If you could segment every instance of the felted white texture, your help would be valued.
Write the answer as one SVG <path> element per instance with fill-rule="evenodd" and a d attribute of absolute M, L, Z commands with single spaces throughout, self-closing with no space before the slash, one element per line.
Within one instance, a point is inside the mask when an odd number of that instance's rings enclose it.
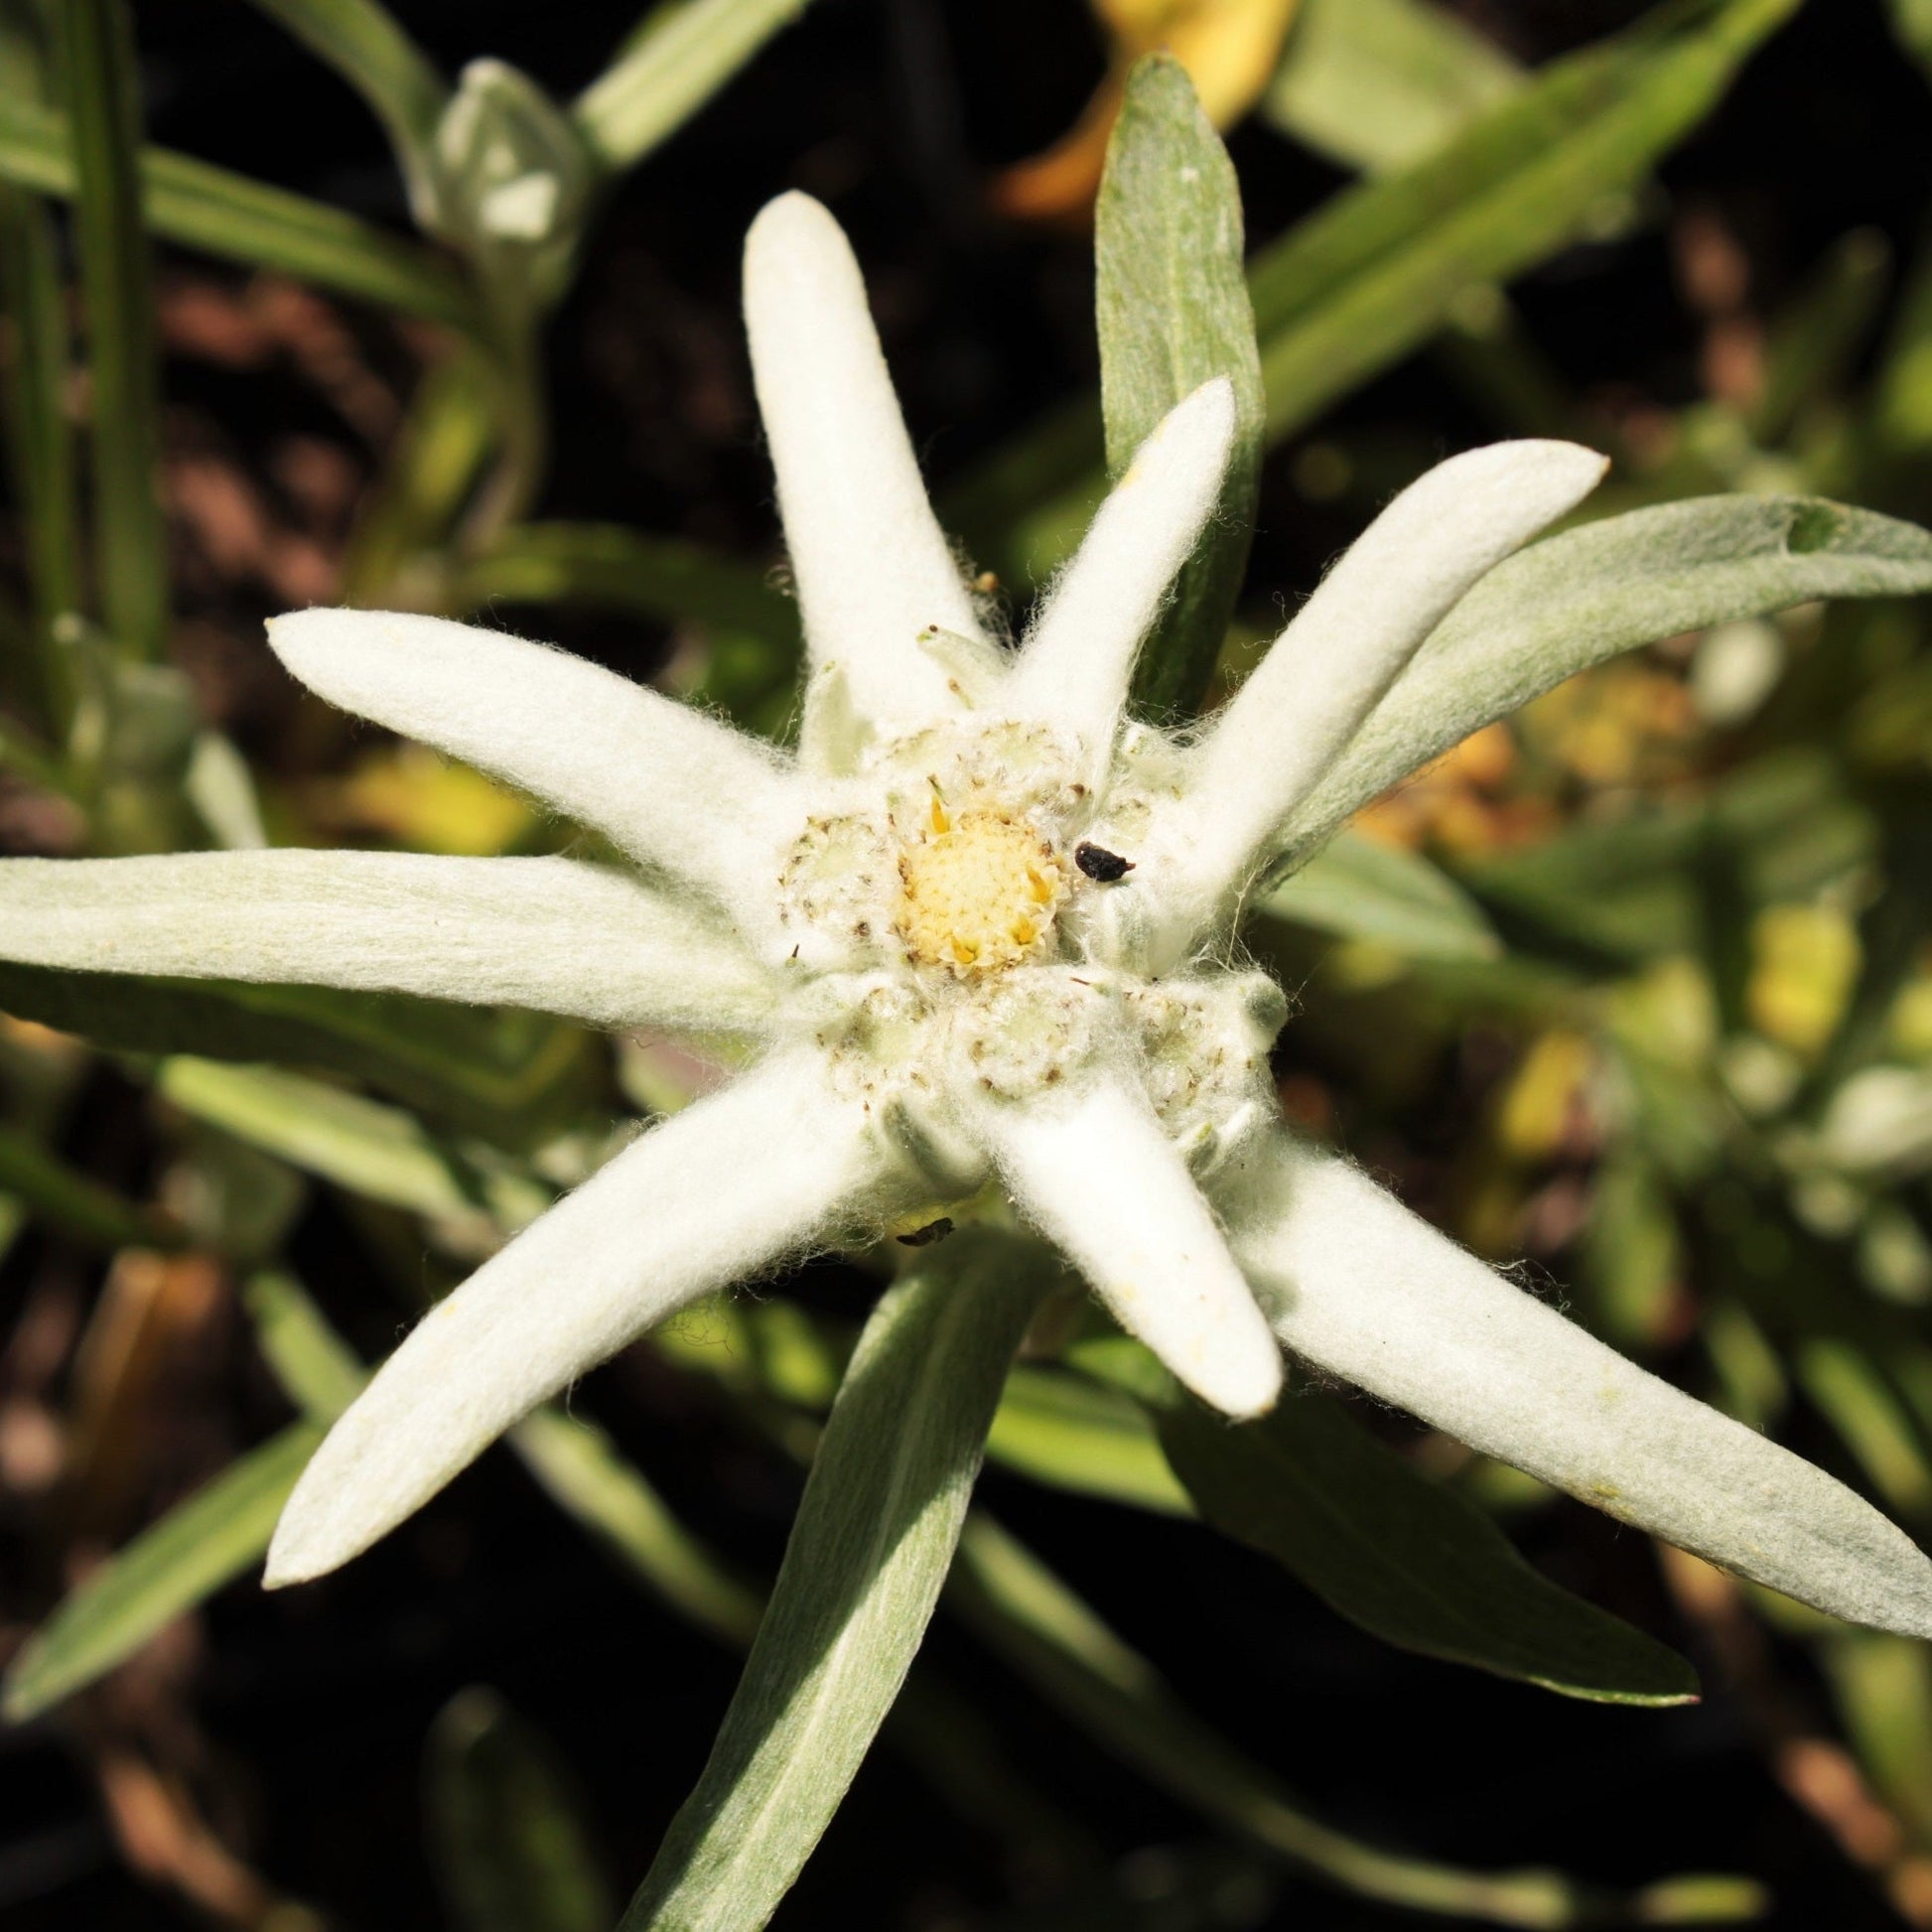
<path fill-rule="evenodd" d="M 1101 506 L 1085 538 L 1033 629 L 998 707 L 1014 716 L 1043 719 L 1078 738 L 1103 771 L 1140 646 L 1218 498 L 1235 427 L 1234 391 L 1226 378 L 1215 378 L 1178 403 L 1152 432 Z"/>
<path fill-rule="evenodd" d="M 902 1209 L 894 1168 L 859 1107 L 828 1092 L 822 1059 L 810 1053 L 774 1057 L 655 1128 L 538 1219 L 424 1317 L 331 1431 L 290 1496 L 271 1544 L 264 1583 L 271 1587 L 319 1577 L 358 1554 L 415 1510 L 532 1408 L 696 1296 L 722 1288 L 857 1222 Z"/>
<path fill-rule="evenodd" d="M 1262 1159 L 1249 1201 L 1228 1211 L 1236 1255 L 1274 1313 L 1276 1332 L 1295 1351 L 1456 1437 L 1665 1540 L 1842 1617 L 1918 1636 L 1932 1635 L 1932 1566 L 1903 1533 L 1839 1482 L 1759 1435 L 1643 1371 L 1448 1240 L 1342 1160 L 1277 1138 Z"/>
<path fill-rule="evenodd" d="M 1163 1133 L 1139 1084 L 1101 1068 L 1068 1093 L 1033 1099 L 1023 1106 L 984 1100 L 973 1114 L 972 1131 L 984 1142 L 1020 1211 L 1064 1252 L 1125 1328 L 1147 1344 L 1180 1381 L 1213 1407 L 1239 1420 L 1271 1409 L 1283 1383 L 1280 1353 L 1266 1319 L 1180 1156 Z"/>
<path fill-rule="evenodd" d="M 628 855 L 698 886 L 732 910 L 751 932 L 769 912 L 768 881 L 775 855 L 795 832 L 804 809 L 796 780 L 756 742 L 671 699 L 558 649 L 444 620 L 415 615 L 311 609 L 269 621 L 269 642 L 291 673 L 330 702 L 466 760 L 550 803 L 608 837 Z"/>
<path fill-rule="evenodd" d="M 1163 898 L 1156 966 L 1179 957 L 1246 884 L 1277 829 L 1341 752 L 1406 663 L 1458 599 L 1488 570 L 1584 498 L 1603 476 L 1608 460 L 1577 445 L 1528 439 L 1471 451 L 1438 466 L 1396 497 L 1332 569 L 1222 714 L 1195 757 L 1183 798 L 1161 812 L 1150 834 L 1149 888 Z"/>
<path fill-rule="evenodd" d="M 280 850 L 84 861 L 0 860 L 0 957 L 39 966 L 380 990 L 548 1011 L 613 1029 L 648 1025 L 679 1030 L 758 1034 L 769 1019 L 776 998 L 770 975 L 720 925 L 613 871 L 560 858 L 473 859 L 406 854 Z"/>
<path fill-rule="evenodd" d="M 857 712 L 878 727 L 906 731 L 958 710 L 942 667 L 914 643 L 927 626 L 979 638 L 981 627 L 954 558 L 931 509 L 870 314 L 859 266 L 837 222 L 816 200 L 791 192 L 766 205 L 749 231 L 745 259 L 745 312 L 758 399 L 777 481 L 778 500 L 813 669 L 843 665 Z"/>

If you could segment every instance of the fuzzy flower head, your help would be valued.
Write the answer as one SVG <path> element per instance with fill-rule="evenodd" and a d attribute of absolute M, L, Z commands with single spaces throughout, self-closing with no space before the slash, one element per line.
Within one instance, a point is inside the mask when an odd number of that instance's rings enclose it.
<path fill-rule="evenodd" d="M 290 672 L 331 701 L 496 773 L 603 835 L 629 864 L 287 851 L 0 867 L 0 954 L 43 964 L 381 988 L 557 1011 L 596 1024 L 737 1037 L 749 1064 L 731 1083 L 641 1137 L 504 1248 L 421 1323 L 331 1433 L 289 1502 L 268 1561 L 271 1584 L 326 1573 L 391 1529 L 538 1402 L 688 1301 L 802 1253 L 964 1212 L 1006 1213 L 1044 1236 L 1184 1385 L 1234 1419 L 1265 1412 L 1282 1388 L 1283 1345 L 1594 1504 L 1846 1616 L 1932 1631 L 1932 1569 L 1898 1530 L 1822 1472 L 1639 1370 L 1430 1229 L 1342 1160 L 1292 1139 L 1278 1117 L 1267 1058 L 1287 1002 L 1236 949 L 1243 897 L 1422 759 L 1528 694 L 1468 694 L 1426 642 L 1483 576 L 1592 489 L 1604 460 L 1564 442 L 1511 442 L 1451 459 L 1398 496 L 1328 574 L 1225 712 L 1184 742 L 1132 720 L 1125 705 L 1137 651 L 1216 503 L 1235 428 L 1232 391 L 1215 380 L 1177 405 L 1138 453 L 1016 650 L 993 636 L 928 503 L 845 238 L 817 203 L 793 194 L 764 209 L 748 241 L 745 297 L 752 354 L 807 641 L 808 681 L 795 758 L 559 651 L 429 618 L 315 610 L 275 621 L 270 641 Z"/>

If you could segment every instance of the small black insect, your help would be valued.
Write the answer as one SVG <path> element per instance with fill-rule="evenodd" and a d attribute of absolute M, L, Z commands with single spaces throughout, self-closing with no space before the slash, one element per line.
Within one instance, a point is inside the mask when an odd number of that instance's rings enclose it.
<path fill-rule="evenodd" d="M 950 1217 L 943 1216 L 910 1232 L 897 1237 L 898 1242 L 909 1247 L 921 1247 L 932 1244 L 944 1239 L 954 1231 L 954 1224 Z"/>
<path fill-rule="evenodd" d="M 1083 843 L 1076 847 L 1073 857 L 1077 867 L 1085 876 L 1099 883 L 1116 883 L 1134 868 L 1134 862 L 1090 843 Z"/>

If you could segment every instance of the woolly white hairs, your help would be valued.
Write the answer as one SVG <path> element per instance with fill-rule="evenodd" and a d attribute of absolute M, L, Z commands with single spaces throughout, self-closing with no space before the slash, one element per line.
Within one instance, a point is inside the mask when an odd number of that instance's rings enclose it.
<path fill-rule="evenodd" d="M 1184 1385 L 1234 1418 L 1264 1411 L 1282 1383 L 1276 1331 L 1299 1351 L 1478 1445 L 1738 1571 L 1867 1622 L 1932 1634 L 1932 1565 L 1852 1491 L 1625 1361 L 1457 1249 L 1345 1165 L 1296 1146 L 1279 1120 L 1266 1055 L 1287 1004 L 1266 978 L 1228 965 L 1239 894 L 1310 816 L 1398 777 L 1397 754 L 1481 724 L 1528 693 L 1524 673 L 1474 635 L 1474 675 L 1410 658 L 1478 603 L 1485 574 L 1585 494 L 1603 460 L 1564 443 L 1509 444 L 1451 460 L 1396 499 L 1323 584 L 1199 749 L 1186 751 L 1123 713 L 1135 652 L 1214 503 L 1232 429 L 1228 386 L 1211 382 L 1171 412 L 1111 497 L 1017 659 L 988 643 L 923 492 L 848 246 L 824 208 L 788 195 L 760 214 L 748 244 L 746 313 L 810 652 L 805 741 L 794 760 L 560 652 L 430 619 L 320 611 L 277 621 L 272 639 L 290 669 L 327 697 L 493 771 L 611 836 L 653 885 L 565 862 L 280 853 L 0 866 L 0 956 L 88 969 L 272 978 L 539 1005 L 605 1024 L 734 1033 L 762 1044 L 761 1062 L 635 1145 L 514 1240 L 419 1326 L 338 1424 L 290 1500 L 270 1558 L 271 1583 L 320 1575 L 391 1528 L 535 1404 L 687 1300 L 902 1213 L 969 1201 L 992 1179 Z"/>

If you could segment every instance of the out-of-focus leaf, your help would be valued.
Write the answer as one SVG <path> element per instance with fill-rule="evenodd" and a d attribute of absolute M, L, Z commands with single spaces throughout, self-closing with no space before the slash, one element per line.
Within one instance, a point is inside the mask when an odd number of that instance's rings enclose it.
<path fill-rule="evenodd" d="M 457 1932 L 608 1932 L 615 1908 L 597 1863 L 581 1803 L 564 1768 L 542 1736 L 512 1713 L 496 1693 L 475 1686 L 458 1694 L 440 1713 L 428 1737 L 423 1778 L 428 1841 L 442 1894 Z"/>
<path fill-rule="evenodd" d="M 1877 1632 L 1847 1630 L 1822 1646 L 1823 1659 L 1862 1765 L 1873 1779 L 1887 1803 L 1900 1813 L 1921 1839 L 1932 1835 L 1932 1653 L 1920 1642 Z"/>
<path fill-rule="evenodd" d="M 1657 1344 L 1683 1265 L 1682 1246 L 1674 1213 L 1652 1167 L 1637 1148 L 1618 1144 L 1609 1151 L 1596 1176 L 1583 1259 L 1593 1293 L 1592 1309 L 1610 1338 L 1621 1342 Z"/>
<path fill-rule="evenodd" d="M 819 1446 L 766 1615 L 703 1775 L 675 1821 L 621 1924 L 631 1932 L 674 1925 L 756 1932 L 776 1908 L 834 1812 L 904 1679 L 949 1567 L 987 1433 L 1013 1353 L 1058 1263 L 1036 1244 L 978 1230 L 956 1236 L 913 1269 L 879 1305 L 863 1336 Z"/>
<path fill-rule="evenodd" d="M 590 1089 L 585 1035 L 534 1015 L 492 1015 L 407 996 L 343 993 L 330 989 L 60 971 L 0 962 L 0 1011 L 83 1037 L 109 1049 L 314 1066 L 364 1078 L 417 1110 L 505 1147 L 527 1147 L 577 1110 Z"/>
<path fill-rule="evenodd" d="M 1926 71 L 1928 79 L 1932 79 L 1932 0 L 1887 0 L 1887 8 L 1893 31 L 1902 46 Z"/>
<path fill-rule="evenodd" d="M 582 134 L 606 167 L 616 172 L 633 165 L 681 126 L 778 32 L 802 14 L 810 0 L 660 0 L 626 39 L 612 63 L 575 102 L 571 111 Z"/>
<path fill-rule="evenodd" d="M 1457 862 L 1458 876 L 1496 915 L 1551 939 L 1630 962 L 1699 951 L 1706 937 L 1701 863 L 1716 846 L 1734 870 L 1744 911 L 1783 899 L 1802 899 L 1834 880 L 1842 880 L 1872 852 L 1873 828 L 1868 813 L 1849 797 L 1827 762 L 1801 754 L 1770 759 L 1735 772 L 1701 803 L 1668 805 L 1604 825 L 1578 824 L 1534 846 Z"/>
<path fill-rule="evenodd" d="M 49 211 L 37 199 L 10 187 L 0 187 L 0 306 L 11 322 L 12 340 L 4 376 L 9 475 L 19 507 L 36 621 L 34 640 L 41 669 L 39 697 L 44 719 L 64 735 L 74 705 L 70 671 L 58 644 L 57 626 L 63 618 L 80 609 L 80 544 L 73 440 L 65 412 L 70 372 L 70 345 L 57 241 Z"/>
<path fill-rule="evenodd" d="M 1275 918 L 1349 938 L 1369 940 L 1413 958 L 1477 960 L 1497 958 L 1503 948 L 1492 926 L 1471 897 L 1425 857 L 1343 829 L 1300 870 L 1257 900 L 1254 909 Z"/>
<path fill-rule="evenodd" d="M 19 1653 L 6 1673 L 3 1707 L 6 1718 L 21 1723 L 100 1678 L 171 1622 L 241 1574 L 263 1555 L 284 1502 L 321 1439 L 321 1428 L 306 1421 L 291 1425 L 258 1449 L 251 1450 L 129 1544 L 86 1580 Z"/>
<path fill-rule="evenodd" d="M 1827 1417 L 1875 1489 L 1892 1509 L 1909 1517 L 1919 1516 L 1932 1506 L 1932 1470 L 1923 1442 L 1875 1366 L 1852 1343 L 1818 1338 L 1805 1343 L 1797 1355 L 1798 1381 L 1814 1405 Z"/>
<path fill-rule="evenodd" d="M 1722 496 L 1686 500 L 1611 517 L 1533 544 L 1486 575 L 1438 627 L 1281 836 L 1285 854 L 1307 849 L 1380 792 L 1485 724 L 1505 716 L 1582 669 L 1642 643 L 1741 618 L 1763 616 L 1812 599 L 1914 595 L 1932 588 L 1932 534 L 1907 523 L 1816 498 Z"/>
<path fill-rule="evenodd" d="M 1023 1362 L 1012 1371 L 988 1437 L 989 1458 L 1032 1478 L 1067 1490 L 1172 1515 L 1192 1515 L 1192 1504 L 1172 1471 L 1144 1411 L 1127 1396 L 1079 1376 Z"/>
<path fill-rule="evenodd" d="M 258 1346 L 287 1396 L 312 1422 L 327 1426 L 341 1416 L 357 1396 L 369 1377 L 360 1359 L 335 1331 L 295 1278 L 279 1270 L 264 1270 L 251 1277 L 244 1291 L 244 1305 L 254 1327 Z"/>
<path fill-rule="evenodd" d="M 1785 438 L 1807 405 L 1830 396 L 1840 387 L 1865 341 L 1885 295 L 1891 253 L 1883 234 L 1872 228 L 1858 228 L 1840 236 L 1791 305 L 1778 317 L 1766 346 L 1766 364 L 1761 394 L 1747 416 L 1752 439 L 1766 447 Z"/>
<path fill-rule="evenodd" d="M 440 1144 L 409 1113 L 294 1073 L 176 1055 L 161 1062 L 154 1091 L 183 1110 L 305 1171 L 370 1199 L 436 1218 L 483 1223 L 485 1227 L 514 1228 L 536 1217 L 552 1199 L 546 1188 L 513 1174 L 483 1171 L 452 1148 Z"/>
<path fill-rule="evenodd" d="M 122 0 L 68 0 L 53 10 L 55 63 L 72 141 L 76 234 L 85 307 L 89 369 L 96 581 L 104 623 L 119 648 L 137 657 L 158 658 L 165 643 L 169 607 L 167 553 L 160 495 L 160 408 L 157 334 L 152 271 L 142 205 L 139 114 L 132 24 Z"/>
<path fill-rule="evenodd" d="M 426 205 L 436 130 L 449 98 L 449 89 L 430 59 L 412 42 L 397 21 L 373 0 L 253 0 L 256 5 L 344 76 L 383 123 L 419 210 Z"/>
<path fill-rule="evenodd" d="M 30 1208 L 38 1219 L 92 1247 L 142 1246 L 169 1249 L 183 1245 L 183 1230 L 166 1216 L 137 1205 L 47 1151 L 36 1137 L 0 1125 L 0 1187 Z"/>
<path fill-rule="evenodd" d="M 1242 273 L 1243 231 L 1239 187 L 1227 155 L 1178 61 L 1156 56 L 1134 69 L 1111 140 L 1096 212 L 1096 314 L 1109 476 L 1117 480 L 1170 409 L 1217 375 L 1230 379 L 1235 395 L 1237 429 L 1216 511 L 1186 564 L 1137 662 L 1133 695 L 1137 710 L 1170 723 L 1196 708 L 1215 663 L 1241 584 L 1252 534 L 1259 474 L 1263 399 L 1252 313 Z"/>
<path fill-rule="evenodd" d="M 540 1409 L 510 1433 L 510 1446 L 552 1498 L 592 1531 L 655 1593 L 671 1603 L 687 1620 L 734 1648 L 747 1648 L 757 1633 L 762 1610 L 762 1598 L 721 1569 L 716 1559 L 683 1527 L 599 1428 L 554 1409 Z"/>
<path fill-rule="evenodd" d="M 1746 57 L 1792 12 L 1797 0 L 1680 0 L 1653 10 L 1624 33 L 1551 65 L 1445 147 L 1401 173 L 1348 190 L 1252 259 L 1248 270 L 1267 397 L 1266 440 L 1277 442 L 1435 335 L 1469 293 L 1515 276 L 1581 237 L 1709 112 Z M 947 500 L 947 515 L 1009 579 L 1042 579 L 1064 558 L 1098 492 L 1096 423 L 1090 404 L 1078 404 L 1014 439 Z"/>
<path fill-rule="evenodd" d="M 1544 1579 L 1521 1558 L 1488 1516 L 1455 1492 L 1432 1481 L 1354 1423 L 1337 1402 L 1309 1386 L 1291 1391 L 1270 1415 L 1233 1427 L 1171 1387 L 1163 1391 L 1154 1412 L 1168 1459 L 1207 1522 L 1279 1561 L 1336 1611 L 1396 1646 L 1541 1685 L 1563 1695 L 1603 1702 L 1664 1706 L 1696 1700 L 1698 1682 L 1689 1664 L 1655 1640 Z"/>
<path fill-rule="evenodd" d="M 1520 66 L 1489 40 L 1433 0 L 1304 0 L 1262 106 L 1271 124 L 1343 165 L 1376 175 L 1414 164 L 1436 151 L 1474 117 L 1520 89 L 1526 77 Z"/>
<path fill-rule="evenodd" d="M 1045 1566 L 982 1514 L 975 1513 L 961 1538 L 959 1570 L 948 1597 L 980 1637 L 1042 1695 L 1154 1784 L 1237 1836 L 1348 1892 L 1411 1909 L 1517 1927 L 1555 1928 L 1606 1923 L 1657 1924 L 1731 1922 L 1756 1917 L 1767 1903 L 1760 1888 L 1745 1879 L 1696 1873 L 1667 1878 L 1625 1897 L 1604 1896 L 1550 1870 L 1483 1873 L 1389 1854 L 1334 1830 L 1300 1810 L 1271 1773 L 1236 1751 L 1181 1705 L 1146 1659 L 1131 1649 Z"/>
<path fill-rule="evenodd" d="M 436 322 L 473 336 L 483 328 L 475 301 L 459 273 L 424 248 L 337 209 L 169 150 L 148 147 L 140 157 L 146 218 L 156 235 L 222 258 L 284 273 L 340 293 Z M 66 116 L 0 92 L 0 177 L 48 195 L 73 197 L 77 188 Z"/>

